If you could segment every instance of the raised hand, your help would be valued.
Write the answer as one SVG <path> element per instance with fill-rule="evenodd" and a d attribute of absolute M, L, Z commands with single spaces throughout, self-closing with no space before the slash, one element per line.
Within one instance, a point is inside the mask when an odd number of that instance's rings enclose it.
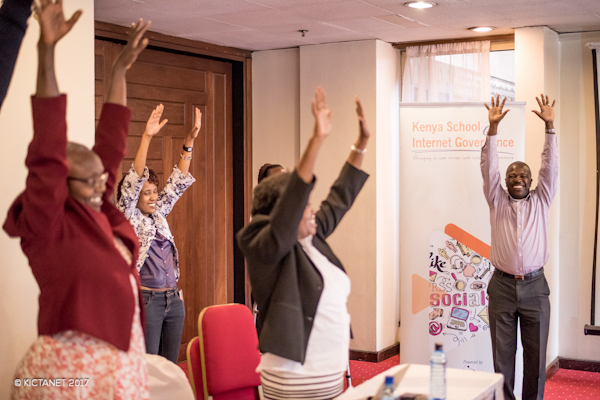
<path fill-rule="evenodd" d="M 150 21 L 144 23 L 141 18 L 137 23 L 132 23 L 131 28 L 129 32 L 127 45 L 123 48 L 114 61 L 112 69 L 109 89 L 106 102 L 126 106 L 127 102 L 126 72 L 136 60 L 141 51 L 147 47 L 148 39 L 142 39 L 143 35 L 150 26 Z"/>
<path fill-rule="evenodd" d="M 540 107 L 540 111 L 532 110 L 535 114 L 548 124 L 549 123 L 553 123 L 555 118 L 555 114 L 554 107 L 557 100 L 553 100 L 552 105 L 549 105 L 549 99 L 547 95 L 545 96 L 541 93 L 541 101 L 537 96 L 536 99 Z"/>
<path fill-rule="evenodd" d="M 202 114 L 199 108 L 195 108 L 195 121 L 194 126 L 190 132 L 188 134 L 188 139 L 194 140 L 198 136 L 201 126 L 201 122 Z"/>
<path fill-rule="evenodd" d="M 359 134 L 358 138 L 355 143 L 351 146 L 351 150 L 347 160 L 348 163 L 359 169 L 361 168 L 368 141 L 370 137 L 370 132 L 367 126 L 363 111 L 362 106 L 357 95 L 355 98 L 356 109 L 356 113 L 358 118 L 359 126 Z"/>
<path fill-rule="evenodd" d="M 142 18 L 136 23 L 132 23 L 129 31 L 127 44 L 121 51 L 114 62 L 113 69 L 123 69 L 128 70 L 136 60 L 141 51 L 145 49 L 148 44 L 148 39 L 146 38 L 142 39 L 145 32 L 149 29 L 151 23 L 150 21 L 144 22 Z"/>
<path fill-rule="evenodd" d="M 160 119 L 164 110 L 163 104 L 159 104 L 152 112 L 147 122 L 145 132 L 144 130 L 144 135 L 151 137 L 155 135 L 165 126 L 169 119 L 165 119 L 160 123 Z"/>
<path fill-rule="evenodd" d="M 370 137 L 370 132 L 367 126 L 364 116 L 362 106 L 358 97 L 358 96 L 355 97 L 356 111 L 359 123 L 359 138 L 362 139 L 367 139 L 367 141 Z"/>
<path fill-rule="evenodd" d="M 508 109 L 503 112 L 503 108 L 506 101 L 506 96 L 500 104 L 500 97 L 498 94 L 495 100 L 493 96 L 491 98 L 491 109 L 485 102 L 484 105 L 488 111 L 488 115 L 489 121 L 491 125 L 497 125 L 504 117 L 510 110 Z"/>
<path fill-rule="evenodd" d="M 34 0 L 33 4 L 34 10 L 40 25 L 40 44 L 52 46 L 54 45 L 69 32 L 82 14 L 81 9 L 75 12 L 68 21 L 65 18 L 62 5 L 62 0 L 56 0 L 56 3 L 52 0 L 40 0 L 39 6 Z"/>
<path fill-rule="evenodd" d="M 331 111 L 327 107 L 324 91 L 321 87 L 317 87 L 315 92 L 315 96 L 312 101 L 311 105 L 312 113 L 315 119 L 315 123 L 314 130 L 313 134 L 319 137 L 324 138 L 330 134 L 332 126 L 331 123 Z"/>

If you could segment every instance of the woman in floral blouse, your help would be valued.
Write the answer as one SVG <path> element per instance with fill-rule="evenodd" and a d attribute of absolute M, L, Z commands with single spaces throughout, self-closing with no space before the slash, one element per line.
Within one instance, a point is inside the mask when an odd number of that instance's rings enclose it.
<path fill-rule="evenodd" d="M 178 252 L 166 219 L 177 201 L 195 180 L 188 172 L 194 140 L 198 135 L 201 125 L 201 111 L 195 108 L 195 124 L 185 139 L 180 159 L 175 167 L 163 190 L 158 194 L 159 181 L 156 173 L 145 166 L 149 146 L 152 139 L 161 129 L 167 123 L 166 119 L 160 122 L 164 107 L 161 103 L 152 113 L 148 121 L 136 156 L 132 167 L 120 183 L 117 195 L 117 206 L 132 224 L 140 241 L 140 253 L 136 265 L 139 272 L 143 297 L 146 308 L 146 328 L 145 333 L 146 351 L 150 354 L 160 354 L 176 364 L 179 352 L 185 314 L 185 309 L 177 287 L 179 275 Z"/>

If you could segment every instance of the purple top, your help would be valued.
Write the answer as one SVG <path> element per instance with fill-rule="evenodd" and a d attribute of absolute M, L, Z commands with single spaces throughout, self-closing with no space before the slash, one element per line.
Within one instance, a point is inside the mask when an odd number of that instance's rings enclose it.
<path fill-rule="evenodd" d="M 545 139 L 538 185 L 525 199 L 519 200 L 514 199 L 502 188 L 497 151 L 497 142 L 494 137 L 487 136 L 481 155 L 481 169 L 483 177 L 484 194 L 490 208 L 491 238 L 491 263 L 497 268 L 507 273 L 515 275 L 522 275 L 530 273 L 543 267 L 549 258 L 548 232 L 549 222 L 549 209 L 557 188 L 558 172 L 558 160 L 556 134 L 546 134 Z"/>
<path fill-rule="evenodd" d="M 149 247 L 148 256 L 143 265 L 140 271 L 140 275 L 141 285 L 146 287 L 155 289 L 172 288 L 176 286 L 176 279 L 174 271 L 174 254 L 173 247 L 170 241 L 158 232 L 156 232 L 156 236 Z"/>

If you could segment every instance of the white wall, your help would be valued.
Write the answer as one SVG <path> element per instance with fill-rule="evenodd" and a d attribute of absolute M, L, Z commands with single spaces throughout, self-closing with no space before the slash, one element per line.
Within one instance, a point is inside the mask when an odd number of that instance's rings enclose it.
<path fill-rule="evenodd" d="M 515 33 L 515 62 L 516 78 L 515 85 L 517 101 L 526 101 L 525 140 L 525 161 L 531 168 L 534 188 L 538 180 L 538 173 L 541 163 L 541 155 L 545 138 L 545 124 L 531 110 L 540 110 L 535 98 L 543 93 L 551 99 L 557 99 L 555 126 L 557 130 L 559 147 L 562 142 L 561 123 L 560 75 L 559 71 L 560 63 L 560 51 L 557 33 L 543 27 L 517 29 Z M 551 292 L 550 298 L 551 310 L 550 329 L 547 352 L 547 363 L 552 362 L 559 354 L 559 326 L 563 323 L 560 319 L 560 304 L 562 297 L 559 275 L 559 217 L 562 190 L 559 190 L 554 198 L 550 212 L 550 224 L 549 235 L 550 257 L 544 269 Z"/>
<path fill-rule="evenodd" d="M 326 93 L 328 105 L 332 111 L 333 132 L 324 144 L 316 166 L 317 185 L 310 199 L 315 208 L 326 195 L 348 155 L 350 146 L 359 134 L 353 96 L 358 95 L 363 105 L 367 121 L 373 134 L 362 168 L 371 175 L 353 208 L 328 241 L 346 268 L 352 281 L 352 290 L 348 305 L 352 320 L 354 339 L 351 344 L 352 350 L 377 351 L 395 343 L 399 312 L 398 241 L 398 171 L 397 166 L 399 149 L 397 112 L 398 98 L 398 52 L 389 44 L 373 40 L 301 47 L 298 55 L 293 49 L 253 53 L 253 118 L 255 127 L 253 133 L 253 151 L 260 151 L 261 157 L 254 157 L 254 170 L 258 169 L 263 163 L 283 154 L 291 160 L 290 148 L 296 161 L 311 134 L 314 122 L 310 109 L 310 103 L 317 85 L 321 85 Z M 270 115 L 290 112 L 283 107 L 298 107 L 300 116 L 298 148 L 292 118 L 287 118 L 266 122 L 256 121 Z M 297 84 L 300 92 L 294 104 L 288 102 Z M 275 135 L 281 135 L 282 140 L 277 147 L 269 144 Z M 298 62 L 299 74 L 295 79 L 294 65 Z M 286 166 L 291 166 L 291 161 L 279 162 Z M 283 97 L 286 101 L 271 101 Z"/>
<path fill-rule="evenodd" d="M 0 332 L 0 398 L 8 398 L 13 384 L 13 373 L 19 361 L 37 335 L 37 299 L 39 290 L 17 239 L 10 239 L 3 230 L 0 234 L 0 252 L 3 256 L 0 265 L 0 291 L 4 299 L 0 306 L 0 319 L 3 323 Z M 24 164 L 27 147 L 32 136 L 30 97 L 35 91 L 37 64 L 36 44 L 39 33 L 37 22 L 30 18 L 28 31 L 23 42 L 9 91 L 0 111 L 0 134 L 2 141 L 0 148 L 0 186 L 3 194 L 0 198 L 0 213 L 2 220 L 15 197 L 23 190 L 27 171 Z M 69 130 L 69 139 L 89 145 L 93 143 L 94 123 L 94 12 L 92 0 L 65 1 L 65 13 L 69 16 L 77 9 L 83 9 L 84 13 L 69 35 L 58 44 L 56 58 L 58 82 L 61 91 L 69 94 L 68 118 Z"/>
<path fill-rule="evenodd" d="M 254 52 L 252 58 L 253 145 L 253 184 L 257 185 L 257 176 L 260 168 L 264 163 L 279 164 L 289 170 L 293 169 L 298 160 L 300 152 L 300 116 L 299 98 L 300 94 L 299 63 L 299 48 L 281 50 Z"/>
<path fill-rule="evenodd" d="M 377 132 L 376 107 L 376 41 L 359 41 L 324 45 L 304 46 L 300 48 L 300 72 L 301 148 L 305 146 L 312 133 L 314 122 L 310 109 L 311 100 L 318 84 L 324 88 L 332 115 L 333 131 L 322 147 L 315 169 L 317 184 L 311 196 L 311 202 L 315 208 L 326 195 L 348 155 L 350 146 L 358 136 L 358 127 L 353 98 L 358 95 L 363 105 L 365 117 L 373 132 Z M 351 343 L 352 350 L 376 351 L 377 326 L 376 297 L 377 286 L 376 229 L 376 182 L 374 178 L 376 165 L 376 136 L 369 143 L 362 169 L 371 175 L 351 210 L 344 218 L 335 233 L 329 238 L 328 242 L 344 266 L 352 282 L 352 290 L 348 303 L 354 337 Z"/>
<path fill-rule="evenodd" d="M 388 43 L 376 41 L 376 124 L 377 128 L 376 147 L 376 161 L 377 257 L 377 337 L 376 346 L 377 350 L 383 349 L 398 341 L 397 330 L 400 313 L 400 278 L 399 259 L 400 255 L 399 222 L 400 218 L 399 193 L 400 180 L 399 153 L 400 149 L 399 114 L 398 110 L 400 94 L 400 53 Z"/>
<path fill-rule="evenodd" d="M 596 165 L 595 112 L 591 50 L 584 45 L 589 42 L 600 42 L 600 32 L 580 34 L 566 34 L 560 36 L 561 57 L 560 64 L 560 114 L 561 118 L 560 141 L 560 189 L 562 206 L 560 212 L 560 246 L 558 279 L 560 283 L 560 302 L 551 305 L 559 310 L 559 356 L 567 358 L 600 361 L 600 337 L 583 335 L 584 325 L 590 323 L 591 277 L 596 206 Z"/>

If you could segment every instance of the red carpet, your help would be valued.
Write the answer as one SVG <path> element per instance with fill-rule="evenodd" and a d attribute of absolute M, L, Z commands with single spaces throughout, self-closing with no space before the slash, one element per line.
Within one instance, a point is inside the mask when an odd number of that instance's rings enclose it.
<path fill-rule="evenodd" d="M 546 383 L 544 398 L 546 400 L 596 400 L 600 399 L 600 373 L 563 369 L 559 369 Z M 357 386 L 374 376 L 400 363 L 399 354 L 379 363 L 375 363 L 355 361 L 350 361 L 350 367 L 352 382 L 353 386 Z M 188 372 L 187 363 L 182 363 L 178 364 L 188 376 Z"/>
<path fill-rule="evenodd" d="M 559 369 L 546 383 L 544 395 L 544 400 L 596 400 L 600 399 L 600 373 L 581 371 L 575 370 Z"/>
<path fill-rule="evenodd" d="M 350 361 L 350 368 L 352 384 L 353 386 L 357 386 L 374 376 L 400 363 L 400 358 L 398 354 L 379 363 L 364 362 L 358 361 Z"/>

